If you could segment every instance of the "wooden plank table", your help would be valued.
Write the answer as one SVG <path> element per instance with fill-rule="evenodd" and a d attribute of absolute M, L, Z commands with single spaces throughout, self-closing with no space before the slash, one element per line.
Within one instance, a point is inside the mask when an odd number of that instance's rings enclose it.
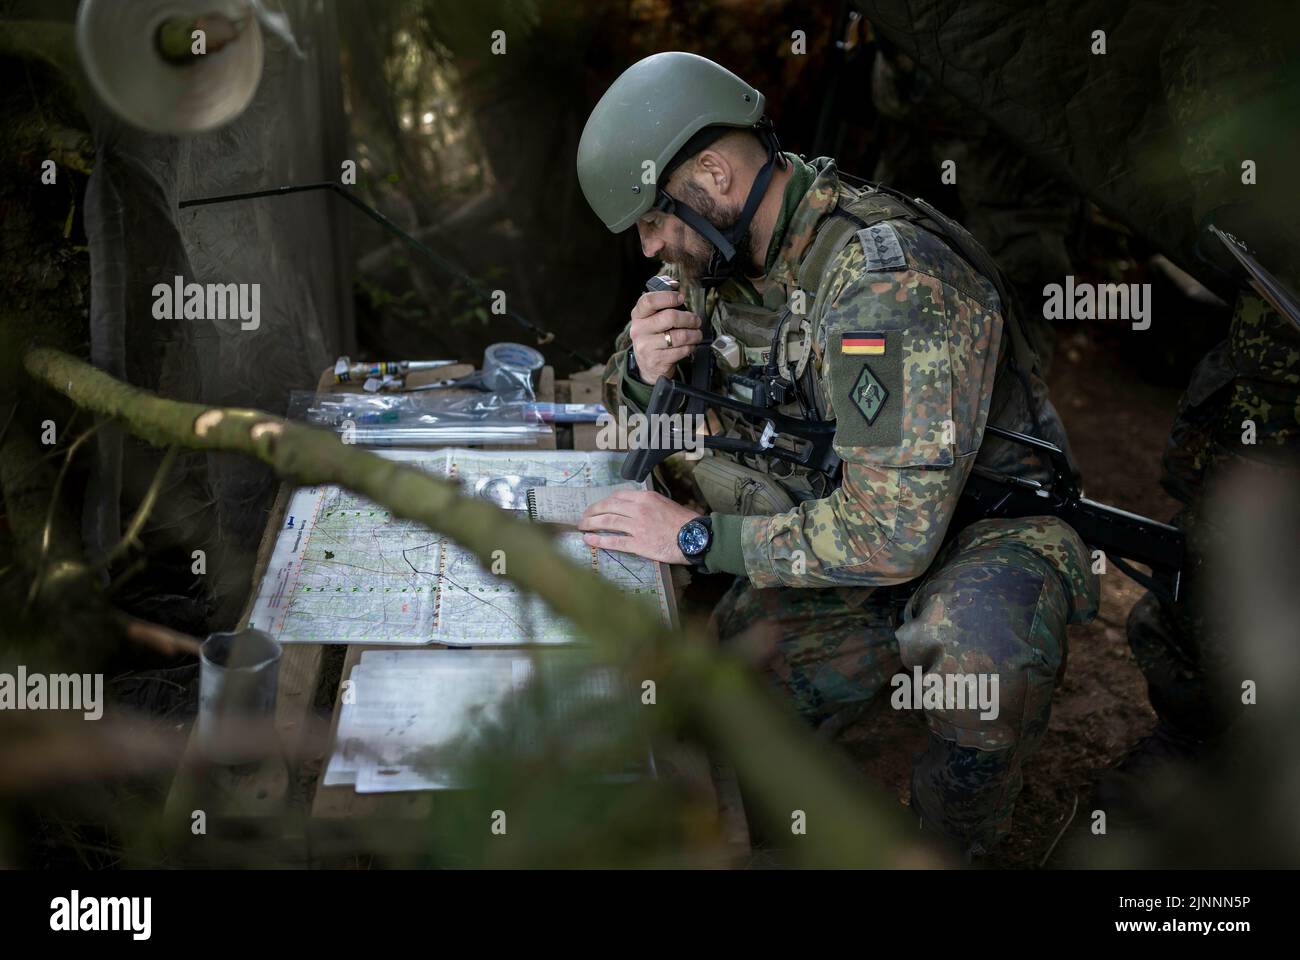
<path fill-rule="evenodd" d="M 167 801 L 167 819 L 172 825 L 189 827 L 196 809 L 219 821 L 285 831 L 285 824 L 298 824 L 311 838 L 312 854 L 304 860 L 333 853 L 368 853 L 348 846 L 355 839 L 345 824 L 363 817 L 367 821 L 366 844 L 374 844 L 379 833 L 370 828 L 379 822 L 397 826 L 430 815 L 437 791 L 359 794 L 350 786 L 325 787 L 317 784 L 333 744 L 338 725 L 343 685 L 366 650 L 394 649 L 391 645 L 347 644 L 337 678 L 327 666 L 325 648 L 332 645 L 293 643 L 284 645 L 278 680 L 275 726 L 280 742 L 280 756 L 240 769 L 207 764 L 197 747 L 193 729 Z M 687 791 L 718 810 L 717 832 L 722 844 L 715 862 L 739 862 L 749 851 L 748 826 L 734 774 L 685 744 L 655 745 L 661 771 L 679 782 Z M 249 596 L 237 627 L 245 629 L 295 485 L 282 483 L 272 508 L 256 557 Z M 542 370 L 537 392 L 539 401 L 587 403 L 600 402 L 600 377 L 597 370 L 557 383 L 551 366 Z M 474 368 L 463 365 L 409 375 L 409 386 L 469 374 Z M 573 449 L 596 450 L 596 425 L 576 423 L 571 430 Z M 317 393 L 359 392 L 360 385 L 336 383 L 332 368 L 321 373 Z M 551 432 L 534 445 L 484 445 L 489 450 L 556 450 L 558 432 Z M 657 565 L 675 622 L 676 596 L 668 564 Z M 332 706 L 328 727 L 320 722 L 314 707 L 327 692 Z M 319 829 L 327 824 L 345 829 Z M 441 648 L 445 645 L 432 643 L 425 648 Z"/>

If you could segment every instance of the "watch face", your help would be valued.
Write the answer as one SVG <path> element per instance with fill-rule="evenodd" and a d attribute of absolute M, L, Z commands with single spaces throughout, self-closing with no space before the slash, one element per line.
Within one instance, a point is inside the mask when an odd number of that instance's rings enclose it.
<path fill-rule="evenodd" d="M 706 525 L 698 520 L 693 520 L 686 523 L 678 533 L 678 544 L 684 555 L 688 557 L 697 557 L 703 554 L 708 548 L 710 537 L 710 532 Z"/>

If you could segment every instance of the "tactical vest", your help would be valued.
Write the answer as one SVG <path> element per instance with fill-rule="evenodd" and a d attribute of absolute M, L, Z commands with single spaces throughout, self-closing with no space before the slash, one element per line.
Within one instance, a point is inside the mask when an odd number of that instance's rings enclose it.
<path fill-rule="evenodd" d="M 788 402 L 772 405 L 778 412 L 806 419 L 824 420 L 826 414 L 810 362 L 814 306 L 822 302 L 831 264 L 860 231 L 883 221 L 904 220 L 932 233 L 992 284 L 1000 301 L 1005 339 L 1011 348 L 1000 350 L 987 422 L 1030 434 L 1043 434 L 1063 446 L 1066 439 L 1041 386 L 1038 358 L 1024 332 L 1017 302 L 995 262 L 964 229 L 926 203 L 878 185 L 862 190 L 841 183 L 837 208 L 824 218 L 798 267 L 795 296 L 802 294 L 806 302 L 758 305 L 712 297 L 711 318 L 715 331 L 714 354 L 724 392 L 750 403 L 755 383 L 743 373 L 756 367 L 774 369 L 795 388 Z M 764 514 L 785 512 L 804 500 L 825 498 L 839 480 L 771 458 L 716 454 L 699 461 L 693 475 L 712 509 L 725 513 Z M 722 415 L 713 427 L 754 442 L 759 436 L 757 428 L 739 417 Z M 981 463 L 986 449 L 1006 442 L 987 436 L 981 447 Z M 793 442 L 778 437 L 777 444 Z M 1031 384 L 1041 387 L 1041 397 Z"/>

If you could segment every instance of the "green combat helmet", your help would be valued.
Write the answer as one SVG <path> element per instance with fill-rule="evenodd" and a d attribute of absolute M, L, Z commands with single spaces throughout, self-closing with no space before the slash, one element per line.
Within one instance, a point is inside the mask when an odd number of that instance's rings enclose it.
<path fill-rule="evenodd" d="M 710 279 L 720 280 L 731 272 L 736 253 L 735 244 L 749 224 L 765 192 L 775 166 L 785 164 L 769 120 L 763 115 L 764 95 L 726 69 L 705 58 L 685 52 L 663 52 L 641 60 L 622 73 L 599 100 L 586 123 L 577 152 L 577 174 L 588 204 L 614 234 L 624 231 L 653 208 L 679 217 L 713 246 Z M 737 223 L 724 233 L 686 204 L 661 189 L 677 165 L 701 151 L 731 128 L 749 129 L 759 136 L 767 149 L 768 159 L 759 172 Z"/>

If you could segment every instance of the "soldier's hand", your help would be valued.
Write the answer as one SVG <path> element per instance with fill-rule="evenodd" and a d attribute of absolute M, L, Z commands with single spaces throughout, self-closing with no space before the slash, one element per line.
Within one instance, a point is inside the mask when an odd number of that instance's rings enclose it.
<path fill-rule="evenodd" d="M 688 563 L 677 544 L 677 535 L 681 527 L 699 514 L 653 491 L 632 490 L 617 492 L 593 505 L 585 512 L 578 525 L 578 530 L 603 532 L 585 532 L 583 540 L 589 546 L 631 553 L 657 561 L 679 564 Z"/>
<path fill-rule="evenodd" d="M 679 290 L 646 292 L 640 297 L 631 313 L 630 337 L 642 381 L 648 384 L 654 384 L 659 376 L 672 377 L 679 361 L 690 355 L 695 345 L 703 339 L 700 318 L 690 311 L 678 309 L 686 300 Z"/>

